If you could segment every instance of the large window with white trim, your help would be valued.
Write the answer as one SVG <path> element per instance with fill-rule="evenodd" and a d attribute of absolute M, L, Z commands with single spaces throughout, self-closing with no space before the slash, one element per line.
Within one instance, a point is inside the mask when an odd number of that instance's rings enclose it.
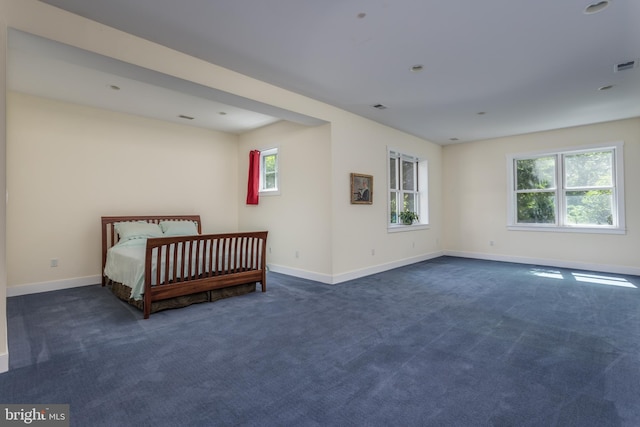
<path fill-rule="evenodd" d="M 388 178 L 389 209 L 388 224 L 392 227 L 396 226 L 423 225 L 428 225 L 427 162 L 412 155 L 393 150 L 388 150 Z M 406 212 L 415 212 L 416 218 L 411 222 L 403 222 L 402 218 Z"/>
<path fill-rule="evenodd" d="M 508 157 L 509 179 L 510 183 L 509 196 L 509 226 L 516 228 L 538 228 L 555 229 L 563 231 L 624 232 L 623 147 L 622 142 L 600 146 L 578 149 L 522 155 L 512 155 Z"/>

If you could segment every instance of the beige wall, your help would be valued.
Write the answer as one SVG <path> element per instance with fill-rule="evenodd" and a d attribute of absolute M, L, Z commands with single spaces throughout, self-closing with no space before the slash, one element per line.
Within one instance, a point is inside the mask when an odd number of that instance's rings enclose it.
<path fill-rule="evenodd" d="M 310 128 L 282 122 L 241 136 L 239 177 L 241 198 L 240 217 L 240 228 L 266 228 L 270 230 L 269 246 L 271 250 L 269 257 L 271 269 L 329 283 L 334 283 L 434 256 L 439 254 L 442 223 L 441 206 L 441 147 L 351 114 L 344 113 L 329 125 Z M 429 162 L 430 228 L 392 234 L 387 231 L 387 145 L 419 156 Z M 279 147 L 281 195 L 262 197 L 258 206 L 247 206 L 244 202 L 248 153 L 252 149 L 265 149 Z M 350 176 L 351 172 L 374 175 L 373 205 L 351 205 L 350 200 Z"/>
<path fill-rule="evenodd" d="M 453 254 L 519 261 L 532 261 L 553 265 L 591 268 L 606 271 L 610 270 L 638 274 L 640 270 L 639 248 L 640 242 L 640 193 L 637 188 L 640 181 L 640 169 L 635 166 L 640 163 L 640 118 L 632 119 L 491 140 L 467 144 L 451 145 L 444 148 L 444 173 L 443 177 L 444 201 L 446 222 L 444 248 Z M 507 168 L 506 155 L 511 154 L 603 143 L 624 140 L 626 223 L 628 232 L 624 235 L 547 232 L 511 231 L 506 230 L 507 218 Z"/>
<path fill-rule="evenodd" d="M 442 150 L 440 146 L 359 117 L 346 114 L 332 122 L 332 195 L 334 208 L 332 214 L 334 243 L 332 249 L 334 280 L 339 281 L 365 273 L 401 265 L 408 262 L 439 255 L 442 230 L 441 193 Z M 387 190 L 387 146 L 427 160 L 429 168 L 429 208 L 430 228 L 390 234 L 387 230 L 388 195 Z M 350 176 L 351 172 L 373 175 L 373 205 L 350 204 Z"/>
<path fill-rule="evenodd" d="M 271 270 L 298 274 L 309 277 L 330 277 L 332 273 L 331 256 L 331 232 L 330 161 L 331 125 L 308 127 L 286 122 L 280 122 L 240 136 L 239 159 L 239 223 L 241 229 L 267 229 L 270 233 L 268 239 L 268 259 Z M 280 195 L 260 196 L 259 205 L 246 205 L 246 191 L 249 151 L 255 149 L 263 150 L 277 147 L 279 151 L 279 183 Z"/>
<path fill-rule="evenodd" d="M 6 262 L 6 198 L 0 197 L 0 373 L 7 371 L 9 362 L 8 359 L 6 299 L 6 285 L 7 281 Z M 6 102 L 0 102 L 0 193 L 6 191 Z M 3 19 L 4 14 L 0 12 L 0 100 L 6 99 L 6 68 L 7 46 L 7 29 L 6 24 Z"/>
<path fill-rule="evenodd" d="M 8 286 L 100 276 L 100 215 L 179 214 L 201 214 L 204 232 L 237 230 L 237 136 L 228 134 L 44 99 L 12 92 L 8 98 L 7 186 L 9 195 L 7 211 Z M 59 259 L 59 267 L 50 267 L 51 258 Z"/>
<path fill-rule="evenodd" d="M 228 70 L 68 13 L 33 0 L 0 0 L 0 5 L 8 19 L 7 25 L 22 31 L 28 32 L 212 87 L 321 119 L 332 124 L 322 131 L 326 135 L 318 137 L 325 142 L 321 151 L 311 154 L 314 159 L 313 169 L 325 175 L 329 193 L 321 193 L 316 203 L 299 204 L 304 210 L 297 218 L 313 218 L 323 237 L 320 242 L 306 241 L 294 241 L 287 237 L 280 241 L 288 241 L 276 253 L 284 261 L 297 251 L 300 257 L 286 267 L 317 273 L 325 278 L 349 272 L 362 270 L 403 260 L 410 256 L 433 252 L 436 239 L 426 235 L 440 233 L 437 228 L 427 232 L 387 235 L 385 226 L 386 208 L 384 193 L 386 174 L 386 145 L 409 146 L 420 146 L 420 140 L 322 103 L 238 74 Z M 352 206 L 348 202 L 350 172 L 367 173 L 367 168 L 375 175 L 377 202 L 368 209 L 362 206 Z M 291 176 L 283 175 L 283 185 L 304 185 L 309 167 L 303 163 L 292 162 L 296 165 Z M 283 151 L 283 156 L 292 155 L 295 159 L 310 155 L 301 146 L 290 145 L 295 149 Z M 238 215 L 238 201 L 233 208 L 223 207 L 228 217 L 237 221 L 245 217 Z M 41 257 L 46 261 L 45 270 L 38 277 L 48 274 L 50 258 L 59 256 L 48 252 Z M 429 161 L 435 174 L 439 174 L 440 154 Z M 432 181 L 435 200 L 431 208 L 439 206 L 437 179 Z M 439 228 L 438 215 L 432 215 L 432 225 Z M 426 143 L 434 153 L 439 153 L 439 148 L 433 144 Z M 374 232 L 363 232 L 363 227 L 373 226 Z M 376 250 L 376 257 L 369 258 L 372 249 Z M 373 168 L 365 166 L 370 162 L 376 162 Z M 60 267 L 67 264 L 60 256 Z M 243 176 L 239 169 L 234 177 Z M 233 189 L 242 185 L 233 182 Z M 315 187 L 326 188 L 323 182 Z M 43 191 L 49 201 L 51 194 Z M 316 207 L 326 199 L 328 203 Z M 329 132 L 330 146 L 326 141 Z M 323 255 L 315 256 L 319 250 Z"/>
<path fill-rule="evenodd" d="M 10 205 L 7 212 L 11 228 L 7 240 L 13 263 L 9 272 L 12 285 L 99 275 L 98 216 L 105 214 L 184 212 L 202 214 L 206 232 L 238 228 L 269 228 L 270 262 L 290 272 L 329 282 L 337 282 L 439 254 L 442 246 L 453 253 L 490 257 L 517 257 L 531 259 L 566 259 L 578 263 L 637 266 L 638 230 L 640 203 L 634 183 L 640 182 L 637 169 L 640 119 L 616 123 L 452 146 L 444 148 L 324 104 L 68 13 L 34 0 L 0 0 L 0 31 L 4 61 L 7 26 L 238 95 L 326 121 L 329 125 L 307 128 L 282 122 L 238 137 L 19 95 L 10 96 L 9 155 Z M 625 139 L 627 186 L 627 236 L 617 236 L 506 232 L 506 153 Z M 430 228 L 400 233 L 386 232 L 386 155 L 388 146 L 426 158 L 429 163 Z M 263 198 L 259 206 L 244 206 L 247 153 L 252 148 L 269 148 L 275 145 L 281 149 L 282 195 Z M 350 205 L 350 172 L 374 175 L 374 205 Z M 0 250 L 0 372 L 7 359 L 4 266 Z M 148 163 L 170 168 L 186 156 L 188 161 L 170 181 Z M 36 236 L 45 236 L 35 254 L 26 249 Z M 1 67 L 0 92 L 2 96 L 7 67 Z M 59 258 L 60 266 L 53 270 L 48 264 L 53 257 Z M 19 231 L 25 230 L 31 241 L 18 238 Z M 0 205 L 0 229 L 6 212 Z M 153 187 L 158 180 L 168 188 Z M 53 215 L 58 221 L 42 222 Z"/>

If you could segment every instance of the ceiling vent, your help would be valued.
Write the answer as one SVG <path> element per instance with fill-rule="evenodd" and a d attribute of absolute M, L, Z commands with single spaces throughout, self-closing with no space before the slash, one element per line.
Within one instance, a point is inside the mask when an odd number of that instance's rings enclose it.
<path fill-rule="evenodd" d="M 637 60 L 632 60 L 622 63 L 616 64 L 615 67 L 615 72 L 623 71 L 632 69 L 637 67 L 639 61 Z"/>
<path fill-rule="evenodd" d="M 385 105 L 381 104 L 376 104 L 372 106 L 374 107 L 372 108 L 375 108 L 381 110 L 387 109 L 387 107 Z"/>

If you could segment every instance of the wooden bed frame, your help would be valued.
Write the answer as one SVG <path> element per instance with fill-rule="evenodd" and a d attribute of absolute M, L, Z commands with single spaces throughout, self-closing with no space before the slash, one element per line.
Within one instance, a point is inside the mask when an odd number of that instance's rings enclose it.
<path fill-rule="evenodd" d="M 266 247 L 267 231 L 234 233 L 148 238 L 146 245 L 143 309 L 145 320 L 149 317 L 153 302 L 240 285 L 260 282 L 262 292 L 266 292 Z M 174 215 L 170 216 L 102 216 L 102 286 L 106 285 L 109 279 L 104 274 L 108 250 L 118 242 L 119 238 L 114 229 L 114 224 L 120 222 L 141 221 L 153 223 L 168 220 L 187 220 L 196 222 L 198 233 L 201 233 L 200 215 Z M 208 259 L 198 268 L 192 260 L 202 258 Z M 152 279 L 153 257 L 159 267 L 164 264 L 164 268 L 157 268 Z M 173 279 L 164 282 L 165 277 Z M 168 263 L 169 259 L 178 261 Z M 204 254 L 216 255 L 203 257 Z"/>

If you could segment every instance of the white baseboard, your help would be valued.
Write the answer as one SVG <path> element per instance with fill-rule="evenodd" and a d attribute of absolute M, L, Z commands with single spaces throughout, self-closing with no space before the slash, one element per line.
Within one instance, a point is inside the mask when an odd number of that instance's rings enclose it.
<path fill-rule="evenodd" d="M 269 270 L 275 272 L 328 284 L 336 284 L 382 272 L 442 256 L 443 252 L 435 252 L 410 258 L 400 260 L 389 263 L 377 265 L 336 275 L 322 274 L 273 264 L 269 265 Z"/>
<path fill-rule="evenodd" d="M 442 256 L 442 252 L 439 251 L 431 253 L 382 264 L 373 266 L 336 275 L 334 275 L 332 284 L 336 284 L 356 279 L 378 273 L 413 264 L 435 258 Z"/>
<path fill-rule="evenodd" d="M 443 255 L 449 256 L 506 262 L 562 268 L 610 273 L 629 275 L 640 275 L 640 268 L 636 267 L 622 266 L 603 264 L 596 264 L 581 262 L 552 259 L 512 256 L 506 255 L 445 250 Z"/>
<path fill-rule="evenodd" d="M 45 292 L 77 287 L 92 285 L 101 283 L 102 278 L 98 275 L 96 276 L 90 276 L 68 279 L 46 282 L 19 285 L 7 287 L 7 297 L 17 296 Z"/>
<path fill-rule="evenodd" d="M 6 352 L 0 354 L 0 374 L 8 371 L 9 369 L 9 356 L 8 352 Z"/>
<path fill-rule="evenodd" d="M 325 274 L 272 264 L 268 266 L 269 270 L 275 272 L 328 284 L 336 284 L 382 272 L 442 256 L 447 256 L 536 265 L 620 274 L 640 276 L 640 267 L 634 267 L 603 264 L 595 264 L 562 260 L 526 257 L 459 251 L 444 250 L 440 251 L 351 271 L 335 275 Z M 64 289 L 92 285 L 101 283 L 101 277 L 97 275 L 54 281 L 20 285 L 7 287 L 7 297 L 59 290 Z M 2 366 L 2 357 L 0 353 L 0 369 Z"/>
<path fill-rule="evenodd" d="M 304 279 L 320 282 L 320 283 L 331 284 L 331 275 L 324 274 L 298 269 L 292 268 L 284 266 L 272 264 L 268 264 L 268 271 L 270 271 Z"/>

